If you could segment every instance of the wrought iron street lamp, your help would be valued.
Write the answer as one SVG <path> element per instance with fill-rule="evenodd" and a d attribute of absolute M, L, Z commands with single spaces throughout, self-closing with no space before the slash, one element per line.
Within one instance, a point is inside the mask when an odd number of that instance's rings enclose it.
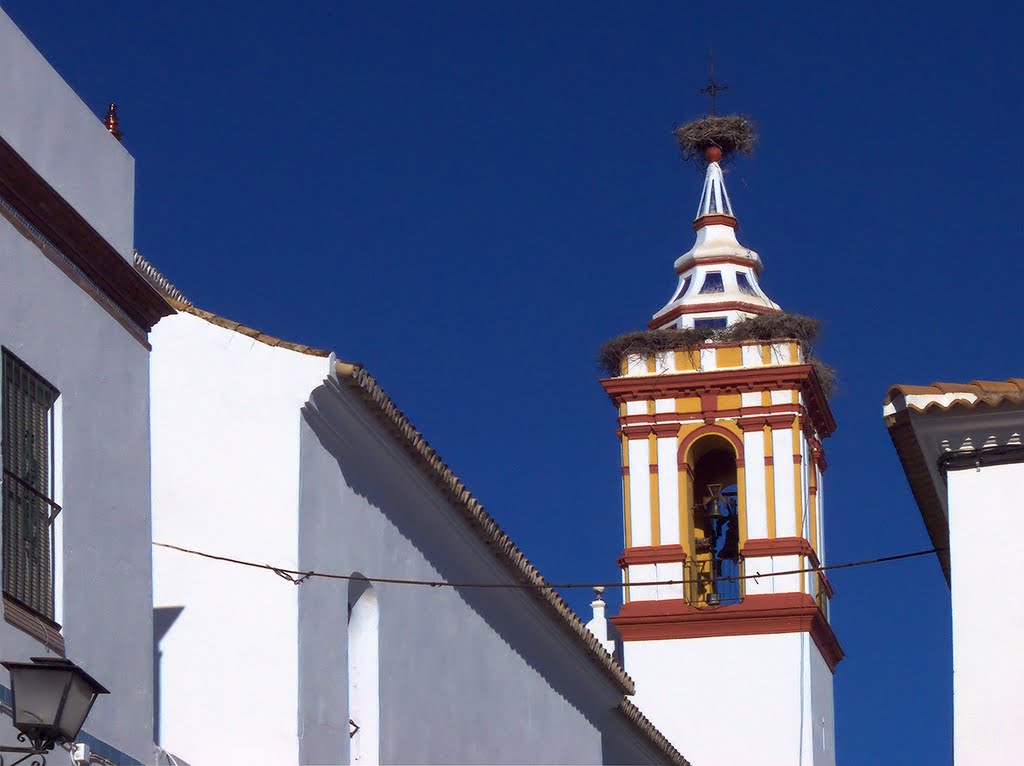
<path fill-rule="evenodd" d="M 99 694 L 105 694 L 109 691 L 71 661 L 61 658 L 35 657 L 29 662 L 0 662 L 10 672 L 13 715 L 13 725 L 19 730 L 18 741 L 29 743 L 30 747 L 14 747 L 0 746 L 0 752 L 25 753 L 24 757 L 14 762 L 11 766 L 37 755 L 39 764 L 45 763 L 45 754 L 56 746 L 74 741 Z M 4 762 L 0 754 L 0 766 Z"/>

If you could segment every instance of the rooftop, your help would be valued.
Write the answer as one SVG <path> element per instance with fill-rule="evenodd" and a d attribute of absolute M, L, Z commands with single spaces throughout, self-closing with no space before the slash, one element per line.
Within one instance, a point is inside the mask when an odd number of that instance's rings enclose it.
<path fill-rule="evenodd" d="M 1004 381 L 975 380 L 968 383 L 933 383 L 929 385 L 895 385 L 890 388 L 883 403 L 883 417 L 948 583 L 950 578 L 949 533 L 946 484 L 944 474 L 951 461 L 966 459 L 978 464 L 1019 458 L 1023 448 L 1021 435 L 1024 430 L 1024 378 L 1014 378 Z"/>
<path fill-rule="evenodd" d="M 514 579 L 537 586 L 529 591 L 572 636 L 591 660 L 625 695 L 635 694 L 635 688 L 631 678 L 557 592 L 548 587 L 545 579 L 489 514 L 461 480 L 441 459 L 423 436 L 364 367 L 356 363 L 337 361 L 335 367 L 338 379 L 354 389 L 377 419 L 399 442 L 429 479 L 444 492 L 483 542 L 500 557 Z M 331 352 L 284 340 L 194 306 L 151 264 L 136 252 L 135 265 L 178 312 L 191 314 L 220 327 L 242 334 L 259 342 L 304 354 L 327 357 Z M 666 755 L 673 764 L 688 766 L 687 762 L 657 728 L 652 725 L 632 703 L 625 698 L 619 710 Z"/>
<path fill-rule="evenodd" d="M 938 382 L 923 386 L 900 384 L 890 387 L 885 402 L 885 413 L 889 414 L 905 409 L 921 412 L 956 411 L 1004 405 L 1024 404 L 1024 378 L 1012 378 L 1005 381 L 974 380 L 968 383 L 946 383 Z"/>

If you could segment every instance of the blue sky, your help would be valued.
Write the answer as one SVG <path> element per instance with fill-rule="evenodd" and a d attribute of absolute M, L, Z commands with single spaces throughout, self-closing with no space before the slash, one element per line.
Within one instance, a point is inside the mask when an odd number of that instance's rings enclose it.
<path fill-rule="evenodd" d="M 126 146 L 137 159 L 136 246 L 199 306 L 286 338 L 336 350 L 339 357 L 363 362 L 551 581 L 614 580 L 622 541 L 616 414 L 597 382 L 596 349 L 608 337 L 642 326 L 672 293 L 674 259 L 689 247 L 701 178 L 678 159 L 670 127 L 707 109 L 697 95 L 713 45 L 719 78 L 729 85 L 718 110 L 749 113 L 761 128 L 756 156 L 736 164 L 726 177 L 745 243 L 762 254 L 766 290 L 785 309 L 822 318 L 826 330 L 818 351 L 841 375 L 833 407 L 840 428 L 827 443 L 827 558 L 834 563 L 930 547 L 927 536 L 882 422 L 880 404 L 889 384 L 1020 376 L 1020 293 L 1022 13 L 1009 3 L 725 4 L 716 9 L 679 3 L 94 3 L 3 0 L 2 6 L 98 115 L 110 99 L 119 103 Z M 842 763 L 944 763 L 950 758 L 951 677 L 949 592 L 936 561 L 928 558 L 836 572 L 832 621 L 847 655 L 836 671 L 838 753 Z M 577 611 L 588 613 L 586 594 L 566 594 Z"/>

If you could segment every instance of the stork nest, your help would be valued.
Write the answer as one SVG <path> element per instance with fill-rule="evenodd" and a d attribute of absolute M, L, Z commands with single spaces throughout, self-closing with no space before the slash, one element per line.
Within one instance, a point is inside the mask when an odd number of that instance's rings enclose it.
<path fill-rule="evenodd" d="M 674 129 L 673 133 L 679 145 L 683 161 L 692 161 L 699 165 L 706 164 L 705 151 L 711 147 L 717 147 L 721 149 L 723 157 L 719 164 L 727 164 L 739 154 L 748 156 L 752 154 L 756 139 L 755 125 L 750 118 L 740 115 L 710 116 L 689 122 Z"/>
<path fill-rule="evenodd" d="M 814 356 L 813 343 L 820 333 L 821 325 L 818 320 L 797 314 L 781 312 L 772 312 L 744 320 L 724 329 L 697 328 L 667 329 L 626 333 L 610 340 L 601 346 L 598 356 L 599 367 L 609 376 L 620 376 L 622 360 L 631 355 L 647 357 L 668 351 L 697 350 L 706 342 L 737 343 L 747 341 L 771 341 L 794 340 L 798 342 L 807 362 L 815 367 L 819 380 L 826 395 L 832 395 L 837 383 L 835 370 Z"/>

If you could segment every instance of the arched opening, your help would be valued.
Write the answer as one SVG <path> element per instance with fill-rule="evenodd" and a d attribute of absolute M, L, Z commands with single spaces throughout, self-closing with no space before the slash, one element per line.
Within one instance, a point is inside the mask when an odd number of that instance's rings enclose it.
<path fill-rule="evenodd" d="M 348 725 L 350 741 L 349 755 L 351 764 L 377 764 L 379 760 L 379 613 L 377 595 L 371 583 L 363 579 L 350 580 L 348 606 Z"/>
<path fill-rule="evenodd" d="M 691 478 L 690 509 L 693 534 L 688 571 L 689 599 L 694 605 L 707 606 L 738 602 L 741 598 L 739 549 L 741 535 L 740 524 L 737 455 L 733 444 L 721 435 L 709 434 L 693 443 L 687 458 Z"/>

